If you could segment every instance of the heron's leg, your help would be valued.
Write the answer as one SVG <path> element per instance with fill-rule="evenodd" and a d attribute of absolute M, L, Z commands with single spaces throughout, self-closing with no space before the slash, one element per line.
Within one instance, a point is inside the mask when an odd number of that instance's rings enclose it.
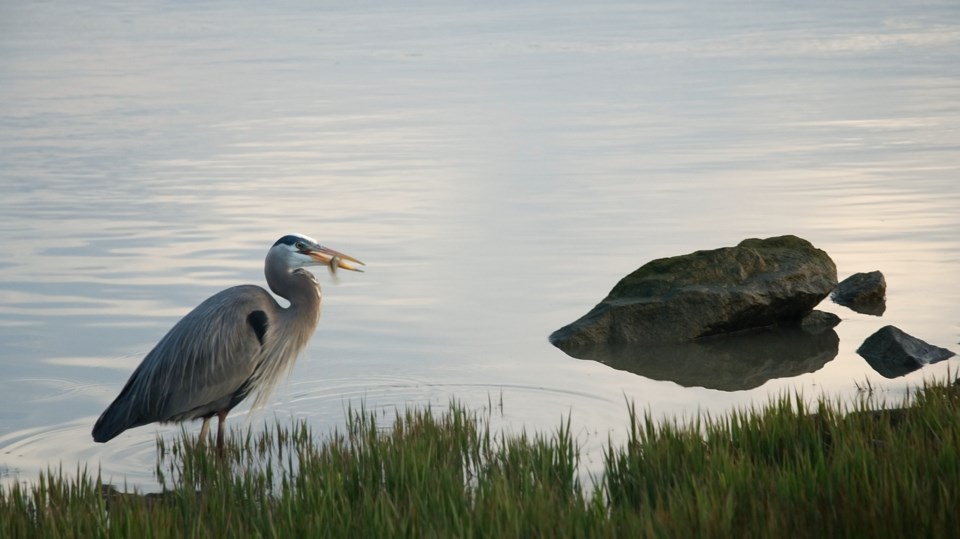
<path fill-rule="evenodd" d="M 209 429 L 209 425 L 211 416 L 203 417 L 203 421 L 199 438 L 199 443 L 201 446 L 205 444 L 208 438 Z"/>
<path fill-rule="evenodd" d="M 220 453 L 222 453 L 224 448 L 224 440 L 226 427 L 225 426 L 225 422 L 228 411 L 225 410 L 217 413 L 218 417 L 217 447 L 217 448 Z"/>

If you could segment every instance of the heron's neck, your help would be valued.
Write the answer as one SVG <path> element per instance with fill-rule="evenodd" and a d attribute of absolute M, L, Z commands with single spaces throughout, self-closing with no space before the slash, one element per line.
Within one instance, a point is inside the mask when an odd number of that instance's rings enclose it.
<path fill-rule="evenodd" d="M 303 327 L 309 335 L 313 331 L 319 318 L 321 299 L 321 290 L 318 282 L 311 272 L 303 269 L 290 271 L 284 268 L 268 265 L 266 269 L 266 279 L 269 286 L 274 293 L 288 300 L 290 304 L 286 310 L 286 316 L 294 317 L 299 320 L 305 320 L 313 322 L 307 327 Z"/>

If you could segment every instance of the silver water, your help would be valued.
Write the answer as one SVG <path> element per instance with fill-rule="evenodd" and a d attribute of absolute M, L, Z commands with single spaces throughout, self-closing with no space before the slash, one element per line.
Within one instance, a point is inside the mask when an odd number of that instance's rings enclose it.
<path fill-rule="evenodd" d="M 297 230 L 366 261 L 368 273 L 344 275 L 336 285 L 319 271 L 325 295 L 321 326 L 287 382 L 264 411 L 235 414 L 233 426 L 260 428 L 265 421 L 305 419 L 320 433 L 340 427 L 347 407 L 445 406 L 454 398 L 473 408 L 496 407 L 505 429 L 551 432 L 569 415 L 589 466 L 599 466 L 602 446 L 625 436 L 628 400 L 659 417 L 688 417 L 702 410 L 717 414 L 791 391 L 848 398 L 867 382 L 892 397 L 957 365 L 954 359 L 891 381 L 878 376 L 854 350 L 875 330 L 888 323 L 937 345 L 959 350 L 960 314 L 960 10 L 954 2 L 764 4 L 744 2 L 583 2 L 423 3 L 412 5 L 226 2 L 145 4 L 51 2 L 3 3 L 0 12 L 0 470 L 3 481 L 29 480 L 46 467 L 101 469 L 105 480 L 154 489 L 155 438 L 177 436 L 177 427 L 142 427 L 101 446 L 90 441 L 90 427 L 146 352 L 180 316 L 218 289 L 241 283 L 263 283 L 262 258 L 276 237 Z M 823 304 L 843 317 L 837 357 L 811 372 L 726 391 L 675 383 L 568 357 L 546 341 L 548 333 L 586 312 L 624 275 L 651 259 L 787 233 L 805 237 L 834 257 L 841 276 L 879 269 L 888 278 L 888 308 L 882 319 Z"/>

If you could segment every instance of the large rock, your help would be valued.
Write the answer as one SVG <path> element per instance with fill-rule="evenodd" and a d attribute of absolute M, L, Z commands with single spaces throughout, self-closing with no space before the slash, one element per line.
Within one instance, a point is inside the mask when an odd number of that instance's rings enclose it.
<path fill-rule="evenodd" d="M 836 287 L 837 282 L 836 265 L 825 252 L 816 248 L 807 241 L 793 235 L 765 239 L 748 239 L 735 246 L 651 261 L 621 280 L 599 304 L 578 320 L 554 332 L 549 338 L 552 343 L 564 350 L 604 343 L 669 343 L 690 342 L 705 337 L 771 326 L 796 324 Z"/>
<path fill-rule="evenodd" d="M 879 271 L 865 273 L 856 273 L 840 282 L 831 295 L 832 300 L 836 303 L 847 307 L 859 313 L 880 316 L 885 312 L 885 300 L 886 284 L 883 274 Z"/>
<path fill-rule="evenodd" d="M 898 328 L 889 325 L 882 328 L 867 338 L 857 351 L 878 373 L 887 378 L 895 378 L 912 372 L 926 365 L 947 359 L 955 355 L 952 351 L 929 344 L 904 332 Z"/>

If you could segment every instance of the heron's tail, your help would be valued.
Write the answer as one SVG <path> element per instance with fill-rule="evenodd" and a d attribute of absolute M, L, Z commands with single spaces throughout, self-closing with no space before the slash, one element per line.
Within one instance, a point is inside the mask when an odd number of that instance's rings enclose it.
<path fill-rule="evenodd" d="M 115 403 L 105 410 L 95 424 L 92 431 L 92 435 L 95 442 L 102 443 L 106 442 L 114 438 L 128 428 L 128 424 L 123 414 L 117 413 Z"/>
<path fill-rule="evenodd" d="M 138 421 L 140 416 L 136 409 L 135 399 L 130 398 L 133 384 L 131 379 L 116 398 L 99 417 L 92 430 L 92 435 L 95 442 L 104 443 L 114 438 L 127 429 L 144 424 Z"/>

